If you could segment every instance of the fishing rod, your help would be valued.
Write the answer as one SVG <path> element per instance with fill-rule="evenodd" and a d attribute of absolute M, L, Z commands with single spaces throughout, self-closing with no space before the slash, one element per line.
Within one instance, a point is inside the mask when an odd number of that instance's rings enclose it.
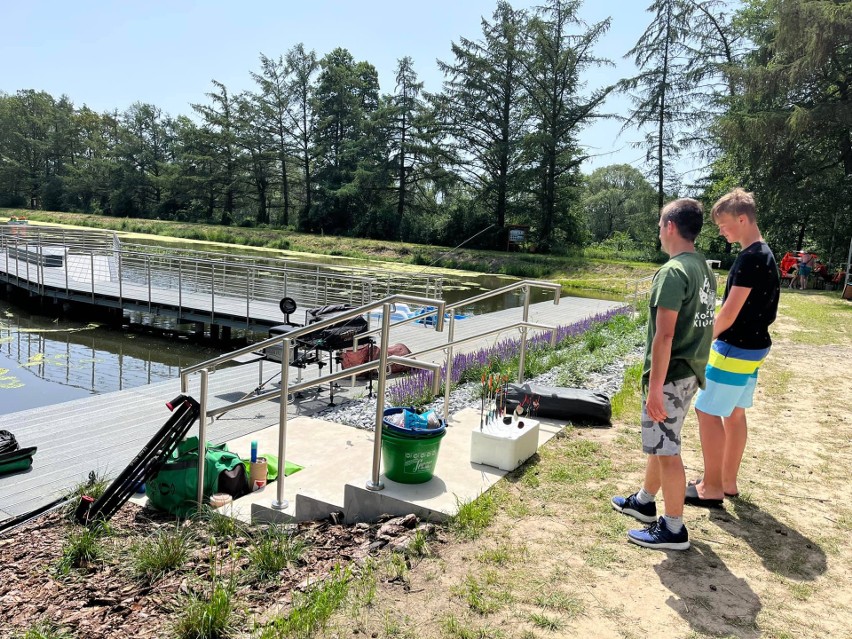
<path fill-rule="evenodd" d="M 493 223 L 471 236 L 455 247 L 447 251 L 440 255 L 418 272 L 414 275 L 419 275 L 436 264 L 440 260 L 446 256 L 451 254 L 467 243 L 495 226 L 495 224 Z"/>

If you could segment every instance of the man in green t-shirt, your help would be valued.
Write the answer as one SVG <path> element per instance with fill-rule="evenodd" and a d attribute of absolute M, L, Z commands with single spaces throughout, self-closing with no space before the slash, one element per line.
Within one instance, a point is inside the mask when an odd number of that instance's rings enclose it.
<path fill-rule="evenodd" d="M 662 248 L 671 258 L 654 275 L 649 301 L 650 313 L 642 380 L 643 402 L 641 421 L 643 451 L 649 455 L 642 489 L 628 497 L 616 496 L 610 501 L 614 509 L 649 524 L 649 528 L 628 531 L 628 541 L 650 548 L 682 550 L 689 548 L 689 537 L 682 520 L 685 488 L 685 475 L 680 453 L 681 445 L 680 433 L 693 396 L 705 383 L 705 372 L 713 332 L 716 290 L 715 276 L 703 256 L 695 250 L 694 242 L 703 225 L 703 212 L 700 202 L 683 197 L 670 203 L 660 212 L 659 233 Z M 666 513 L 657 520 L 655 496 L 662 487 Z"/>

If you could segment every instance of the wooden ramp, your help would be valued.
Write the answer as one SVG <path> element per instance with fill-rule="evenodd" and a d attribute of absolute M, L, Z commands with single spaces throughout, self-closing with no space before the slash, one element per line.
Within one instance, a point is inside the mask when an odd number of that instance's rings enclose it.
<path fill-rule="evenodd" d="M 0 429 L 12 430 L 22 447 L 37 446 L 38 451 L 30 471 L 0 478 L 0 520 L 30 511 L 64 494 L 85 480 L 91 470 L 108 477 L 119 473 L 170 416 L 164 404 L 179 393 L 179 379 L 174 379 L 137 388 L 102 394 L 61 404 L 0 416 Z M 220 369 L 209 377 L 209 408 L 223 406 L 240 398 L 277 372 L 281 365 L 267 361 Z M 208 439 L 217 442 L 228 441 L 278 424 L 278 402 L 265 402 L 230 412 L 208 425 Z M 558 305 L 548 302 L 530 305 L 530 322 L 558 325 L 571 324 L 622 305 L 616 302 L 566 297 Z M 420 325 L 407 325 L 391 330 L 390 343 L 403 342 L 414 352 L 445 344 L 448 335 Z M 456 339 L 521 320 L 522 309 L 515 308 L 461 320 L 456 323 Z M 310 416 L 327 407 L 329 394 L 325 384 L 317 392 L 309 391 L 291 405 L 290 416 Z M 517 329 L 500 336 L 491 336 L 459 348 L 456 352 L 470 352 L 493 344 L 501 338 L 517 336 Z M 367 394 L 362 381 L 353 389 L 345 381 L 335 395 L 341 400 Z M 310 365 L 303 373 L 305 379 L 317 379 L 318 367 Z M 440 350 L 422 359 L 438 362 L 444 360 Z M 190 384 L 189 394 L 198 397 L 198 382 L 196 377 Z M 295 373 L 291 371 L 291 380 L 295 381 Z"/>

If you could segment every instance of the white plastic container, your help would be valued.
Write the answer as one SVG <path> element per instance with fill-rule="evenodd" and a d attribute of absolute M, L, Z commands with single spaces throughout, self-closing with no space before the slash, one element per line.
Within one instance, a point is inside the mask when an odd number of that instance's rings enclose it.
<path fill-rule="evenodd" d="M 522 417 L 521 420 L 513 419 L 509 425 L 500 421 L 484 426 L 482 430 L 477 426 L 471 431 L 471 462 L 484 464 L 507 471 L 512 471 L 537 452 L 539 436 L 539 421 Z M 523 428 L 518 427 L 518 422 L 523 422 Z"/>

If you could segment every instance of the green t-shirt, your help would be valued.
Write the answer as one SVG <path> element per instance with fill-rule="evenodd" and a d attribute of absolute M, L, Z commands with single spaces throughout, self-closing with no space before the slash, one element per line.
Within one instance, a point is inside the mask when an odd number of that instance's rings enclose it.
<path fill-rule="evenodd" d="M 647 389 L 650 375 L 652 343 L 655 335 L 657 308 L 661 307 L 678 312 L 672 344 L 672 350 L 665 383 L 694 376 L 702 389 L 705 385 L 705 368 L 708 360 L 715 315 L 716 284 L 715 277 L 702 254 L 685 252 L 674 256 L 658 270 L 654 277 L 649 299 L 650 313 L 642 381 L 643 390 Z"/>

